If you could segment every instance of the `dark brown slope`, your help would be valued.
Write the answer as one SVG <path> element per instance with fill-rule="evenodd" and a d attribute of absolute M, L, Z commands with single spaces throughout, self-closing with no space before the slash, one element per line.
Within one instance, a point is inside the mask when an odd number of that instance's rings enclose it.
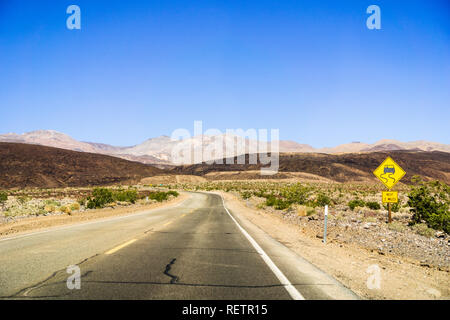
<path fill-rule="evenodd" d="M 387 156 L 391 156 L 407 173 L 401 182 L 409 182 L 412 176 L 417 175 L 432 179 L 436 179 L 450 184 L 450 153 L 440 152 L 436 151 L 432 152 L 410 151 L 393 151 L 389 152 L 356 153 L 340 154 L 321 154 L 303 153 L 281 154 L 280 159 L 279 172 L 304 172 L 317 175 L 340 182 L 358 181 L 370 179 L 375 179 L 372 173 Z M 239 165 L 235 164 L 229 165 L 214 164 L 212 165 L 200 164 L 176 167 L 172 171 L 178 173 L 200 175 L 204 175 L 210 172 L 231 171 L 238 171 L 257 170 L 261 168 L 261 164 L 253 165 Z M 284 176 L 279 174 L 275 178 Z M 248 163 L 248 156 L 246 162 Z"/>
<path fill-rule="evenodd" d="M 100 185 L 105 185 L 114 183 L 135 181 L 144 177 L 153 176 L 162 173 L 162 170 L 151 166 L 114 157 L 105 155 L 73 151 L 45 146 L 25 144 L 0 142 L 0 188 L 27 187 L 54 187 Z"/>

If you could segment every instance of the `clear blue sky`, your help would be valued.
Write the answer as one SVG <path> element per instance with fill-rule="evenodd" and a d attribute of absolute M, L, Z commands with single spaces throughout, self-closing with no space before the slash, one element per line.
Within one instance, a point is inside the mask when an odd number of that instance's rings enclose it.
<path fill-rule="evenodd" d="M 98 1 L 25 1 L 0 0 L 0 133 L 52 129 L 66 133 L 77 139 L 121 145 L 137 144 L 148 138 L 170 133 L 177 128 L 186 128 L 193 131 L 193 120 L 202 120 L 205 128 L 280 128 L 280 138 L 311 144 L 315 147 L 332 146 L 357 140 L 371 143 L 386 137 L 406 141 L 425 139 L 450 144 L 450 6 L 448 1 L 263 1 Z M 66 7 L 75 3 L 81 7 L 81 30 L 67 30 L 66 25 Z M 381 9 L 381 30 L 366 29 L 366 7 L 376 3 Z"/>

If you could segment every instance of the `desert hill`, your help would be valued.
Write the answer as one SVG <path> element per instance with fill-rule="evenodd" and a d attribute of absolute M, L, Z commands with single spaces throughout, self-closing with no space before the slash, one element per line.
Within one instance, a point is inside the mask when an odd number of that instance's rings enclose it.
<path fill-rule="evenodd" d="M 54 187 L 100 185 L 137 182 L 145 178 L 156 176 L 196 176 L 209 180 L 250 179 L 283 179 L 295 177 L 300 177 L 325 181 L 348 182 L 358 182 L 377 181 L 372 172 L 389 155 L 407 172 L 402 181 L 408 183 L 413 175 L 419 175 L 429 179 L 436 179 L 450 184 L 450 153 L 443 152 L 405 151 L 351 153 L 337 154 L 299 153 L 280 153 L 279 173 L 273 176 L 261 176 L 259 172 L 261 164 L 228 165 L 218 164 L 209 165 L 205 163 L 173 167 L 172 169 L 164 170 L 148 165 L 106 155 L 74 151 L 37 145 L 0 142 L 0 188 L 27 187 Z M 248 154 L 245 161 L 248 163 Z"/>
<path fill-rule="evenodd" d="M 355 153 L 336 154 L 298 153 L 284 153 L 280 154 L 279 163 L 279 173 L 272 178 L 285 178 L 289 176 L 285 173 L 299 172 L 313 175 L 337 182 L 350 182 L 376 180 L 372 173 L 381 163 L 389 155 L 407 172 L 401 182 L 410 182 L 413 175 L 419 175 L 428 179 L 436 179 L 450 184 L 450 153 L 435 151 L 431 152 L 417 151 L 393 151 L 389 152 Z M 234 164 L 227 165 L 221 164 L 199 164 L 180 166 L 172 169 L 172 172 L 179 174 L 186 174 L 204 176 L 206 177 L 221 176 L 213 173 L 226 172 L 253 172 L 253 174 L 241 175 L 235 177 L 256 178 L 269 178 L 266 176 L 260 176 L 258 171 L 263 166 L 259 163 L 257 164 L 246 164 L 242 165 Z M 223 179 L 229 179 L 231 175 L 223 175 Z M 246 155 L 246 163 L 248 163 L 248 155 Z M 236 163 L 236 157 L 233 162 Z"/>
<path fill-rule="evenodd" d="M 174 141 L 168 136 L 162 136 L 148 139 L 141 143 L 133 146 L 125 147 L 119 147 L 101 143 L 87 142 L 78 141 L 66 134 L 51 130 L 39 130 L 21 134 L 12 133 L 0 134 L 0 142 L 11 142 L 33 144 L 48 146 L 77 151 L 105 154 L 128 160 L 149 164 L 157 165 L 163 168 L 175 164 L 172 158 L 172 152 L 173 148 L 192 148 L 192 150 L 205 150 L 215 145 L 216 139 L 221 139 L 227 146 L 233 142 L 234 144 L 240 139 L 246 147 L 245 153 L 252 152 L 248 148 L 249 144 L 257 141 L 230 134 L 225 134 L 213 136 L 207 135 L 200 135 L 182 140 Z M 450 152 L 450 145 L 435 142 L 423 141 L 403 142 L 396 140 L 389 140 L 385 139 L 371 144 L 360 142 L 354 142 L 333 147 L 316 149 L 309 145 L 299 143 L 294 141 L 282 140 L 279 141 L 279 151 L 285 153 L 291 152 L 300 153 L 323 153 L 330 154 L 389 151 L 402 150 L 425 151 L 435 151 Z"/>
<path fill-rule="evenodd" d="M 38 145 L 0 142 L 0 188 L 27 187 L 56 187 L 98 185 L 104 185 L 123 182 L 138 181 L 142 178 L 161 174 L 162 170 L 142 163 L 129 161 L 106 155 L 74 151 Z"/>

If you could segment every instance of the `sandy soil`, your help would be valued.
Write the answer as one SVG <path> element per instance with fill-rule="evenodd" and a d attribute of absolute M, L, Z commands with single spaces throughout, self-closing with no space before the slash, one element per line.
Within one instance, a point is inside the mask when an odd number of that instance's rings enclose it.
<path fill-rule="evenodd" d="M 385 253 L 381 254 L 375 251 L 350 243 L 340 243 L 331 239 L 325 244 L 312 233 L 308 233 L 297 225 L 295 225 L 272 213 L 247 207 L 244 201 L 229 193 L 222 192 L 228 209 L 238 211 L 245 217 L 277 240 L 338 280 L 363 298 L 372 299 L 450 299 L 450 274 L 448 270 L 440 270 L 431 266 L 422 266 L 418 262 L 401 256 Z M 370 275 L 368 268 L 374 265 L 378 265 L 381 277 L 380 289 L 369 289 L 367 283 Z"/>
<path fill-rule="evenodd" d="M 121 216 L 139 213 L 147 210 L 176 204 L 181 202 L 189 196 L 185 193 L 180 192 L 180 196 L 164 202 L 145 205 L 132 205 L 125 207 L 120 207 L 99 209 L 80 212 L 75 212 L 70 215 L 66 214 L 55 215 L 34 217 L 26 218 L 11 222 L 0 224 L 0 238 L 8 237 L 23 234 L 32 231 L 37 231 L 46 229 L 57 226 L 74 224 L 99 219 L 103 219 L 115 216 Z"/>

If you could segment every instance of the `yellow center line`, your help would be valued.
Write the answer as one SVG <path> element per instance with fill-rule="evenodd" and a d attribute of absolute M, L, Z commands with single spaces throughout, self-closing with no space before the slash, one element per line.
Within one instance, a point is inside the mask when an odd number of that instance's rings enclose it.
<path fill-rule="evenodd" d="M 172 221 L 170 221 L 165 224 L 162 226 L 166 226 L 172 223 Z"/>
<path fill-rule="evenodd" d="M 105 254 L 109 255 L 114 253 L 123 248 L 126 246 L 127 246 L 136 241 L 137 241 L 137 239 L 133 239 L 129 241 L 110 250 L 105 253 Z"/>
<path fill-rule="evenodd" d="M 182 214 L 181 217 L 187 216 L 186 215 L 186 214 Z"/>

